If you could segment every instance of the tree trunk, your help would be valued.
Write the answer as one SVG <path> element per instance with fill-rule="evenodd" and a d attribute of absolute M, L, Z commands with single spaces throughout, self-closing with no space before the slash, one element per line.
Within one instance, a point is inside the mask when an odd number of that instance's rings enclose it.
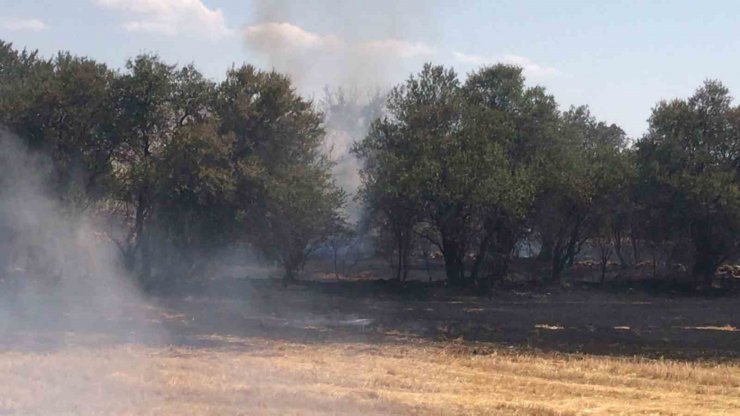
<path fill-rule="evenodd" d="M 552 262 L 553 256 L 554 242 L 551 236 L 544 237 L 543 235 L 542 239 L 540 252 L 537 257 L 537 260 L 544 263 Z"/>
<path fill-rule="evenodd" d="M 567 266 L 569 267 L 573 266 L 575 257 L 580 251 L 583 240 L 579 240 L 580 236 L 580 230 L 584 220 L 584 217 L 578 217 L 569 232 L 565 230 L 559 236 L 553 247 L 552 268 L 551 280 L 555 282 L 560 281 L 563 272 Z M 567 236 L 563 234 L 567 232 Z"/>
<path fill-rule="evenodd" d="M 622 232 L 618 227 L 614 232 L 614 251 L 619 261 L 621 268 L 627 268 L 627 262 L 622 252 Z"/>
<path fill-rule="evenodd" d="M 551 269 L 550 282 L 559 282 L 562 276 L 563 269 L 567 263 L 565 259 L 563 259 L 562 250 L 558 248 L 558 245 L 555 245 L 556 250 L 553 250 L 551 262 Z"/>
<path fill-rule="evenodd" d="M 505 219 L 501 218 L 496 224 L 495 229 L 495 241 L 492 259 L 491 270 L 491 277 L 496 280 L 502 279 L 508 272 L 511 256 L 517 241 L 516 235 L 509 223 Z"/>
<path fill-rule="evenodd" d="M 691 237 L 696 253 L 692 272 L 693 276 L 699 280 L 704 287 L 711 287 L 717 270 L 726 259 L 725 253 L 726 249 L 725 241 L 722 237 L 722 233 L 718 232 L 716 228 L 718 225 L 710 220 L 705 219 L 696 221 L 691 225 Z"/>
<path fill-rule="evenodd" d="M 603 285 L 604 285 L 605 281 L 605 277 L 607 268 L 607 263 L 603 261 L 602 260 L 601 267 L 601 273 L 600 284 Z"/>
<path fill-rule="evenodd" d="M 151 274 L 152 267 L 151 250 L 149 234 L 146 230 L 141 237 L 141 242 L 140 246 L 142 263 L 141 264 L 141 273 L 140 271 L 141 280 L 148 283 L 151 282 L 152 272 Z"/>
<path fill-rule="evenodd" d="M 402 238 L 398 232 L 397 234 L 397 261 L 395 273 L 395 279 L 400 282 L 402 280 L 403 258 L 403 247 Z"/>
<path fill-rule="evenodd" d="M 403 252 L 402 277 L 403 281 L 407 281 L 410 266 L 409 265 L 409 258 L 411 254 L 412 242 L 412 234 L 411 227 L 409 227 L 404 230 L 403 243 Z"/>
<path fill-rule="evenodd" d="M 421 243 L 422 254 L 424 258 L 425 269 L 428 277 L 428 282 L 431 283 L 432 281 L 432 277 L 430 269 L 429 258 L 430 253 L 429 252 L 429 248 L 428 244 L 423 241 Z"/>
<path fill-rule="evenodd" d="M 476 254 L 475 259 L 471 268 L 470 277 L 472 281 L 477 281 L 479 278 L 480 269 L 483 264 L 488 253 L 491 239 L 491 235 L 492 231 L 486 230 L 485 235 L 481 240 L 478 250 Z"/>
<path fill-rule="evenodd" d="M 338 269 L 337 261 L 338 259 L 338 250 L 337 245 L 333 246 L 333 265 L 335 277 L 338 280 L 340 280 Z"/>
<path fill-rule="evenodd" d="M 445 269 L 447 278 L 450 283 L 458 285 L 462 284 L 464 276 L 464 268 L 463 261 L 464 251 L 456 241 L 443 237 L 443 255 L 445 263 Z"/>
<path fill-rule="evenodd" d="M 630 237 L 631 242 L 633 251 L 633 255 L 634 263 L 637 264 L 640 262 L 639 257 L 639 243 L 638 239 L 633 235 L 635 234 L 631 234 Z"/>
<path fill-rule="evenodd" d="M 491 264 L 491 278 L 495 280 L 501 280 L 507 275 L 509 267 L 510 260 L 510 256 L 503 253 L 496 253 L 493 258 Z"/>
<path fill-rule="evenodd" d="M 710 253 L 705 250 L 697 249 L 696 256 L 692 270 L 692 274 L 700 283 L 706 287 L 711 287 L 717 269 L 721 263 L 721 260 L 717 256 Z"/>
<path fill-rule="evenodd" d="M 283 266 L 284 266 L 283 285 L 285 286 L 289 283 L 295 282 L 296 278 L 296 272 L 302 263 L 303 261 L 303 252 L 299 253 L 290 253 L 285 260 Z"/>
<path fill-rule="evenodd" d="M 145 198 L 142 191 L 140 192 L 136 199 L 136 210 L 134 216 L 134 227 L 129 233 L 124 243 L 118 244 L 123 253 L 123 260 L 125 269 L 130 273 L 134 273 L 136 268 L 136 255 L 142 248 L 143 236 L 145 227 L 146 205 Z"/>
<path fill-rule="evenodd" d="M 411 249 L 411 238 L 412 234 L 411 227 L 404 224 L 396 224 L 395 228 L 395 243 L 397 251 L 395 273 L 396 280 L 401 281 L 407 280 L 409 267 L 408 263 L 408 259 Z"/>

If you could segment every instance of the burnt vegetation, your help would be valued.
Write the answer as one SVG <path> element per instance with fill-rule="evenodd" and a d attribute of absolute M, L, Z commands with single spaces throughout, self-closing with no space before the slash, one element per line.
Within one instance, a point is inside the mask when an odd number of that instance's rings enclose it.
<path fill-rule="evenodd" d="M 105 225 L 103 238 L 116 244 L 121 263 L 147 288 L 167 289 L 187 280 L 202 278 L 213 253 L 239 246 L 280 267 L 285 284 L 299 279 L 311 254 L 330 265 L 331 275 L 338 279 L 352 275 L 364 258 L 385 258 L 392 267 L 392 279 L 404 283 L 411 275 L 485 293 L 502 284 L 586 282 L 617 285 L 640 278 L 658 288 L 665 282 L 694 288 L 732 287 L 740 272 L 735 264 L 740 248 L 740 107 L 734 106 L 728 90 L 718 81 L 708 80 L 689 98 L 658 102 L 651 113 L 646 135 L 630 140 L 618 126 L 597 120 L 585 106 L 562 109 L 544 87 L 527 86 L 520 67 L 505 65 L 485 66 L 462 79 L 452 69 L 428 64 L 382 99 L 377 97 L 362 105 L 338 95 L 324 107 L 300 96 L 287 76 L 246 65 L 232 67 L 219 83 L 205 78 L 195 67 L 169 65 L 153 54 L 132 58 L 122 70 L 64 52 L 49 59 L 0 41 L 0 124 L 34 152 L 48 154 L 51 191 L 64 207 L 91 215 Z M 365 122 L 368 132 L 355 143 L 347 160 L 358 162 L 361 184 L 356 197 L 348 196 L 334 176 L 337 161 L 329 157 L 325 137 L 333 119 L 354 128 Z M 1 260 L 0 279 L 12 279 L 19 255 L 10 253 Z M 6 245 L 13 245 L 13 224 L 0 224 Z M 359 221 L 349 221 L 347 203 L 358 205 Z M 24 262 L 44 261 L 27 249 Z"/>
<path fill-rule="evenodd" d="M 691 98 L 657 103 L 645 136 L 631 140 L 618 126 L 597 120 L 585 106 L 562 109 L 544 88 L 526 85 L 521 68 L 497 64 L 461 77 L 451 69 L 429 64 L 386 94 L 328 89 L 321 101 L 302 98 L 286 75 L 245 65 L 232 67 L 219 81 L 210 80 L 191 65 L 172 66 L 155 55 L 139 55 L 119 69 L 64 52 L 49 59 L 0 41 L 0 384 L 0 414 L 244 414 L 257 415 L 416 414 L 722 414 L 738 414 L 740 317 L 737 313 L 740 270 L 740 112 L 721 83 L 708 80 Z"/>

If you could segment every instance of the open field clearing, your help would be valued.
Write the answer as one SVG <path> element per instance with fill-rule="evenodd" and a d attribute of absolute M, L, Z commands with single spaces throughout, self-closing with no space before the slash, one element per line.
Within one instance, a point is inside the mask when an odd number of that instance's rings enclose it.
<path fill-rule="evenodd" d="M 115 315 L 99 316 L 100 321 L 75 322 L 73 313 L 32 317 L 5 328 L 0 355 L 0 414 L 115 415 L 257 415 L 414 414 L 418 415 L 557 414 L 636 414 L 719 415 L 740 413 L 740 337 L 736 298 L 650 298 L 639 295 L 621 296 L 592 292 L 585 303 L 584 293 L 498 294 L 492 299 L 444 295 L 433 290 L 394 295 L 389 292 L 321 284 L 280 289 L 268 283 L 243 281 L 215 288 L 206 296 L 177 295 L 148 300 L 145 314 L 141 304 L 120 306 Z"/>
<path fill-rule="evenodd" d="M 0 354 L 3 388 L 0 408 L 4 414 L 85 414 L 196 415 L 216 414 L 269 415 L 396 414 L 476 414 L 738 414 L 740 410 L 740 368 L 735 364 L 694 364 L 677 362 L 528 353 L 490 349 L 483 354 L 473 354 L 470 347 L 428 342 L 412 342 L 408 345 L 332 344 L 300 344 L 252 338 L 225 339 L 232 348 L 151 348 L 143 346 L 115 346 L 103 348 L 71 348 L 45 354 L 12 352 Z"/>

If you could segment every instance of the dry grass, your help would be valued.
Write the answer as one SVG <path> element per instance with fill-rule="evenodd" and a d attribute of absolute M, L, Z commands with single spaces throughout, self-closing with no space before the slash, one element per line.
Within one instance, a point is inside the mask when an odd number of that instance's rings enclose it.
<path fill-rule="evenodd" d="M 0 352 L 0 414 L 33 414 L 202 415 L 288 415 L 388 414 L 448 415 L 531 414 L 634 414 L 719 415 L 740 414 L 740 366 L 732 363 L 719 364 L 587 356 L 551 353 L 539 354 L 483 346 L 479 347 L 411 340 L 407 345 L 329 344 L 308 345 L 253 338 L 229 338 L 231 348 L 199 349 L 176 347 L 113 346 L 104 348 L 69 348 L 50 353 Z"/>
<path fill-rule="evenodd" d="M 531 294 L 498 293 L 493 300 L 431 292 L 412 297 L 333 286 L 280 288 L 265 282 L 244 282 L 221 291 L 211 288 L 208 294 L 161 297 L 104 309 L 90 321 L 71 319 L 60 306 L 49 307 L 49 298 L 34 305 L 46 305 L 42 314 L 17 313 L 0 334 L 0 415 L 505 415 L 632 414 L 655 415 L 740 415 L 740 348 L 738 299 L 658 298 L 577 292 Z"/>

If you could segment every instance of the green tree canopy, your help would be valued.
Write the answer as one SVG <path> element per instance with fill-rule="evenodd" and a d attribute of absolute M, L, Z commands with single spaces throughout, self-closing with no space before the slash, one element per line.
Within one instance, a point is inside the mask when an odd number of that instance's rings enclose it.
<path fill-rule="evenodd" d="M 740 107 L 732 106 L 732 99 L 727 88 L 717 81 L 707 81 L 689 99 L 660 102 L 653 110 L 648 133 L 637 144 L 637 160 L 640 171 L 641 203 L 646 209 L 659 214 L 650 216 L 651 228 L 661 231 L 661 238 L 679 238 L 686 235 L 694 246 L 692 274 L 707 283 L 711 282 L 718 266 L 737 253 L 740 233 Z"/>

